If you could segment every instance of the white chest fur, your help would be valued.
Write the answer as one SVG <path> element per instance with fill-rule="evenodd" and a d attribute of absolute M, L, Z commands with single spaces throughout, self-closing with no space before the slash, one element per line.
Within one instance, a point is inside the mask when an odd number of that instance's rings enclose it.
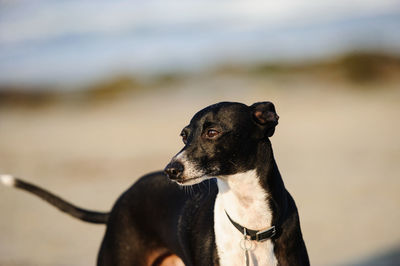
<path fill-rule="evenodd" d="M 245 256 L 244 250 L 240 247 L 240 243 L 243 238 L 243 234 L 238 231 L 227 218 L 225 211 L 229 213 L 230 217 L 235 221 L 244 226 L 250 229 L 259 230 L 271 226 L 272 215 L 267 202 L 267 192 L 259 185 L 259 180 L 255 171 L 253 170 L 247 172 L 218 178 L 218 186 L 219 192 L 216 199 L 214 211 L 214 226 L 217 250 L 220 260 L 220 266 L 240 266 L 245 265 Z M 268 240 L 263 242 L 252 241 L 252 248 L 249 252 L 249 265 L 264 266 L 277 265 L 277 261 L 274 254 L 274 247 L 272 241 Z"/>

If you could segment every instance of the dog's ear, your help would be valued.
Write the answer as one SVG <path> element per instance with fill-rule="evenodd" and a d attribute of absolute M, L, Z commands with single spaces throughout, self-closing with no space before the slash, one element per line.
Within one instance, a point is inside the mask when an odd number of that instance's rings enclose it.
<path fill-rule="evenodd" d="M 274 134 L 275 128 L 278 123 L 279 116 L 276 113 L 274 104 L 270 102 L 257 102 L 250 106 L 252 110 L 252 112 L 253 118 L 257 125 L 258 125 L 263 129 L 264 137 L 270 137 Z"/>

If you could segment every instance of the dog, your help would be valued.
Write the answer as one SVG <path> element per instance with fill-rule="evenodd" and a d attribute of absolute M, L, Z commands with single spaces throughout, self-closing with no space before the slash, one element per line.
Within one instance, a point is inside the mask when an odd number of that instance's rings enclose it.
<path fill-rule="evenodd" d="M 171 160 L 164 170 L 143 176 L 120 196 L 110 212 L 97 212 L 79 208 L 43 189 L 9 175 L 4 175 L 0 178 L 4 184 L 22 189 L 35 194 L 61 210 L 83 221 L 108 225 L 98 255 L 98 265 L 266 265 L 309 265 L 309 259 L 301 231 L 298 212 L 294 200 L 286 189 L 275 161 L 270 139 L 274 133 L 279 118 L 272 102 L 259 102 L 250 106 L 240 103 L 222 102 L 207 107 L 194 115 L 188 126 L 184 127 L 181 134 L 184 146 Z"/>

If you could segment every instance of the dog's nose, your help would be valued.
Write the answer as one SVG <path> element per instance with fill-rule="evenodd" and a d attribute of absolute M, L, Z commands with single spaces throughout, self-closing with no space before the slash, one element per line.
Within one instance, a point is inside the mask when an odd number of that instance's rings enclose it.
<path fill-rule="evenodd" d="M 164 170 L 165 174 L 171 179 L 179 179 L 183 173 L 184 169 L 184 165 L 179 162 L 175 161 L 176 162 L 169 163 Z"/>

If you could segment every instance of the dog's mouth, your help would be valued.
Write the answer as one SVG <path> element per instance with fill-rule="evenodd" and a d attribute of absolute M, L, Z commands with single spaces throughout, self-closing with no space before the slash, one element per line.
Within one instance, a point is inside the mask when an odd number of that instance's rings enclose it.
<path fill-rule="evenodd" d="M 195 178 L 190 178 L 186 179 L 182 178 L 173 180 L 176 181 L 177 183 L 184 184 L 190 182 L 197 179 L 202 178 L 200 177 L 193 177 Z"/>
<path fill-rule="evenodd" d="M 207 176 L 205 175 L 202 176 L 190 178 L 180 178 L 172 180 L 174 181 L 180 185 L 192 185 L 197 184 L 206 179 L 207 179 Z"/>

